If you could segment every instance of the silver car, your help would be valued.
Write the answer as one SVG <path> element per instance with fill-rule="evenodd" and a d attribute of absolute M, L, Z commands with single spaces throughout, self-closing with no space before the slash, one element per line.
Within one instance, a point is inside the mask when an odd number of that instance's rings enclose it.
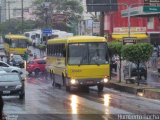
<path fill-rule="evenodd" d="M 5 71 L 4 70 L 1 66 L 0 69 L 0 74 L 8 73 Z"/>
<path fill-rule="evenodd" d="M 25 95 L 25 85 L 24 81 L 20 76 L 18 73 L 3 73 L 5 74 L 0 74 L 0 84 L 1 82 L 0 87 L 0 94 L 6 96 L 12 95 L 16 95 L 16 96 L 18 95 L 20 99 L 24 99 Z"/>
<path fill-rule="evenodd" d="M 9 72 L 13 72 L 21 74 L 23 74 L 22 69 L 14 66 L 12 66 L 2 61 L 0 61 L 0 66 L 4 71 Z"/>

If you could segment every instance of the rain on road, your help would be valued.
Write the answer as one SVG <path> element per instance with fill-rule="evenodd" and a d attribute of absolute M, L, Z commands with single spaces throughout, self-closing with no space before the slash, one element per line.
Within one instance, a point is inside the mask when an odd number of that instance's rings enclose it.
<path fill-rule="evenodd" d="M 105 88 L 103 93 L 97 93 L 97 88 L 93 87 L 91 88 L 89 93 L 83 91 L 75 90 L 73 92 L 69 93 L 65 91 L 65 88 L 61 88 L 52 87 L 51 80 L 47 80 L 43 75 L 37 77 L 37 78 L 33 76 L 27 77 L 26 82 L 25 80 L 26 86 L 26 91 L 25 100 L 20 100 L 16 97 L 4 96 L 5 105 L 4 108 L 4 113 L 8 115 L 15 114 L 25 117 L 28 116 L 34 120 L 38 120 L 36 118 L 41 119 L 53 120 L 54 118 L 59 120 L 65 120 L 69 119 L 76 120 L 90 120 L 88 119 L 97 120 L 116 120 L 114 115 L 123 114 L 133 114 L 131 113 L 139 114 L 152 113 L 156 114 L 160 113 L 160 101 L 143 98 L 139 96 L 133 95 L 112 90 L 112 89 Z M 19 119 L 22 120 L 24 119 Z"/>

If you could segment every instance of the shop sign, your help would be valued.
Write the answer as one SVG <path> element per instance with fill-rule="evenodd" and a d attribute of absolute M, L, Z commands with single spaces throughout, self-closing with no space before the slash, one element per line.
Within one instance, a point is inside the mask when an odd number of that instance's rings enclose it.
<path fill-rule="evenodd" d="M 115 27 L 117 28 L 113 28 L 113 32 L 114 34 L 119 33 L 128 33 L 128 27 Z M 137 33 L 146 32 L 146 27 L 131 27 L 130 30 L 131 33 Z"/>
<path fill-rule="evenodd" d="M 160 12 L 160 6 L 144 6 L 143 8 L 143 12 Z"/>
<path fill-rule="evenodd" d="M 100 32 L 100 22 L 93 22 L 93 34 L 96 34 L 94 33 L 99 34 Z"/>

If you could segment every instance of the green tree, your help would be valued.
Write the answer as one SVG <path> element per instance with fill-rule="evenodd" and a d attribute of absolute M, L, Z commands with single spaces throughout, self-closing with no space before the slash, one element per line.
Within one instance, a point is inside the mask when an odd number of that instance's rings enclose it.
<path fill-rule="evenodd" d="M 8 19 L 7 21 L 0 24 L 0 30 L 1 34 L 9 34 L 7 33 L 20 34 L 21 33 L 22 27 L 21 20 L 17 19 L 11 19 L 9 23 Z M 25 20 L 23 26 L 24 30 L 28 30 L 35 29 L 37 27 L 37 23 L 35 21 L 29 20 Z"/>
<path fill-rule="evenodd" d="M 143 63 L 148 61 L 151 56 L 153 49 L 152 45 L 151 45 L 148 43 L 138 43 L 140 44 L 125 45 L 122 49 L 122 55 L 125 60 L 135 63 L 137 67 L 138 73 L 138 79 L 137 84 L 139 85 L 140 76 L 139 73 L 139 69 L 140 63 Z"/>
<path fill-rule="evenodd" d="M 45 3 L 46 3 L 45 0 L 36 0 L 34 3 L 34 4 L 36 7 L 36 9 L 34 13 L 37 17 L 40 24 L 41 22 L 41 27 L 51 26 L 56 29 L 58 29 L 55 27 L 57 27 L 62 30 L 66 29 L 71 30 L 74 26 L 76 24 L 72 24 L 74 23 L 78 24 L 79 18 L 80 18 L 83 11 L 83 8 L 81 4 L 78 0 L 49 0 L 49 5 L 46 6 Z M 56 23 L 56 25 L 52 23 L 52 22 L 54 18 L 52 16 L 53 14 L 57 14 L 58 13 L 62 13 L 67 16 L 65 23 Z M 62 25 L 57 25 L 60 24 Z"/>
<path fill-rule="evenodd" d="M 121 71 L 122 57 L 122 51 L 121 53 L 123 45 L 121 42 L 112 42 L 108 44 L 109 50 L 110 48 L 111 56 L 112 57 L 114 56 L 112 55 L 117 55 L 119 58 L 120 63 L 118 68 L 119 70 L 119 82 L 121 82 Z"/>

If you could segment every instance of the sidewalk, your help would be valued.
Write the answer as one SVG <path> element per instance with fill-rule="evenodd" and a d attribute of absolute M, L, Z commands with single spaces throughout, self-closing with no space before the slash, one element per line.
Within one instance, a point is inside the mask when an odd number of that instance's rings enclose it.
<path fill-rule="evenodd" d="M 158 88 L 152 85 L 148 84 L 140 84 L 138 87 L 137 83 L 125 83 L 127 82 L 123 79 L 122 79 L 120 84 L 116 74 L 114 74 L 109 82 L 106 86 L 106 87 L 115 89 L 116 90 L 129 93 L 138 95 L 141 94 L 141 96 L 148 98 L 155 99 L 159 99 L 160 101 L 160 89 L 158 86 Z"/>

